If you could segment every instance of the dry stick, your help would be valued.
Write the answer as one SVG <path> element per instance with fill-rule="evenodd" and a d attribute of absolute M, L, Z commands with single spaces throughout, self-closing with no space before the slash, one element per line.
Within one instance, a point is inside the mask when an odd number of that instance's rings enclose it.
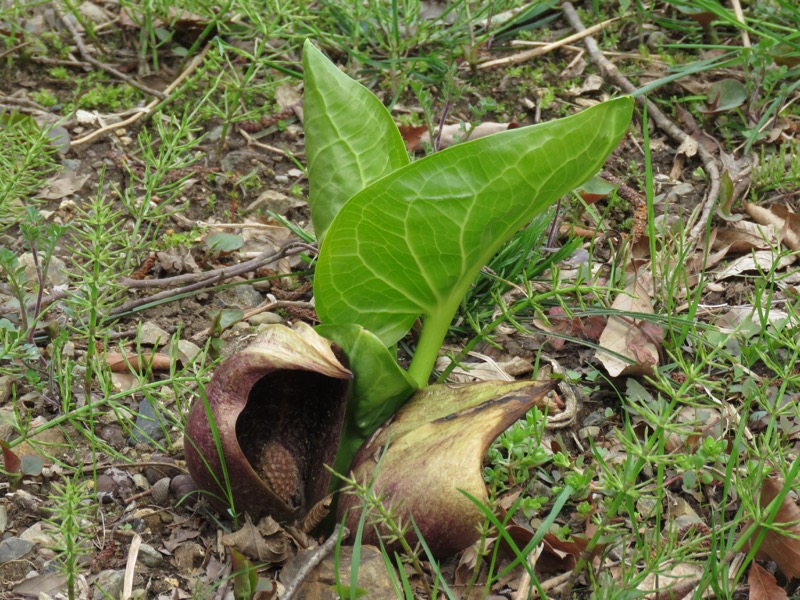
<path fill-rule="evenodd" d="M 105 126 L 71 142 L 70 146 L 73 147 L 86 143 L 110 131 L 128 126 L 136 122 L 142 117 L 151 113 L 161 103 L 169 99 L 171 93 L 187 79 L 197 68 L 202 62 L 212 45 L 207 44 L 200 53 L 192 59 L 186 68 L 176 80 L 166 88 L 163 95 L 164 99 L 157 98 L 144 107 L 141 111 L 129 118 L 123 121 Z"/>
<path fill-rule="evenodd" d="M 172 290 L 167 290 L 139 299 L 130 301 L 110 311 L 106 316 L 107 318 L 126 313 L 144 305 L 185 294 L 217 285 L 233 275 L 229 273 L 224 273 L 219 270 L 210 278 L 203 279 L 192 284 Z"/>
<path fill-rule="evenodd" d="M 745 20 L 742 8 L 739 0 L 731 0 L 731 4 L 733 8 L 736 19 L 743 25 L 745 25 Z M 747 48 L 751 47 L 751 44 L 748 31 L 746 29 L 742 29 L 741 33 L 743 46 Z"/>
<path fill-rule="evenodd" d="M 630 52 L 623 52 L 603 50 L 604 56 L 619 57 L 631 60 L 640 60 L 652 62 L 658 62 L 662 64 L 668 64 L 663 60 L 663 55 L 658 54 L 654 54 L 646 56 L 638 53 Z M 521 40 L 515 40 L 511 42 L 511 47 L 534 47 L 538 48 L 550 46 L 551 42 L 545 42 Z M 566 50 L 579 53 L 586 52 L 583 48 L 571 44 L 560 46 Z"/>
<path fill-rule="evenodd" d="M 141 536 L 137 532 L 131 541 L 126 562 L 126 567 L 124 573 L 123 588 L 120 596 L 122 600 L 129 600 L 132 595 L 135 569 L 142 540 Z"/>
<path fill-rule="evenodd" d="M 283 594 L 280 600 L 290 600 L 297 592 L 302 584 L 314 569 L 315 567 L 319 565 L 326 556 L 332 552 L 339 538 L 340 528 L 342 534 L 341 536 L 344 540 L 349 534 L 349 530 L 337 524 L 334 529 L 330 537 L 318 548 L 314 550 L 303 565 L 298 570 L 294 577 L 286 586 Z"/>
<path fill-rule="evenodd" d="M 88 68 L 90 65 L 84 62 L 73 60 L 58 59 L 44 56 L 34 55 L 30 59 L 30 60 L 37 63 L 50 65 L 67 66 L 79 68 Z"/>
<path fill-rule="evenodd" d="M 210 287 L 232 277 L 255 270 L 283 256 L 293 255 L 305 250 L 304 244 L 299 247 L 289 244 L 277 253 L 264 252 L 261 256 L 236 266 L 216 270 L 199 274 L 188 274 L 167 279 L 174 284 L 178 279 L 194 280 L 194 283 L 172 290 L 168 290 L 143 298 L 127 302 L 109 312 L 105 317 L 111 317 L 127 312 L 144 305 L 154 302 Z M 198 276 L 206 276 L 211 275 L 197 281 Z M 140 281 L 126 279 L 129 283 Z"/>
<path fill-rule="evenodd" d="M 29 45 L 33 44 L 33 41 L 27 41 L 22 43 L 3 52 L 0 52 L 0 60 L 6 56 L 16 52 L 21 49 Z"/>
<path fill-rule="evenodd" d="M 596 32 L 601 30 L 619 19 L 613 18 L 595 25 L 587 29 L 574 27 L 579 32 L 555 42 L 530 50 L 514 55 L 485 62 L 478 65 L 479 70 L 500 65 L 522 63 L 538 56 L 546 54 L 554 50 L 591 35 Z"/>
<path fill-rule="evenodd" d="M 710 180 L 706 198 L 703 204 L 702 211 L 689 233 L 690 240 L 697 242 L 700 238 L 706 226 L 719 193 L 720 185 L 720 172 L 716 161 L 710 152 L 699 143 L 695 143 L 699 155 Z M 593 62 L 598 66 L 606 77 L 628 94 L 636 91 L 636 87 L 621 73 L 615 65 L 604 57 L 595 40 L 589 35 L 583 40 Z M 648 100 L 643 96 L 637 96 L 636 100 L 647 105 L 649 117 L 676 142 L 680 144 L 689 141 L 694 141 L 689 134 L 684 131 L 674 123 L 652 102 Z M 570 2 L 563 2 L 562 9 L 565 17 L 572 27 L 580 32 L 587 31 Z"/>
<path fill-rule="evenodd" d="M 239 128 L 238 131 L 245 139 L 247 141 L 248 145 L 252 145 L 286 157 L 294 156 L 281 149 L 258 141 L 251 136 L 243 129 Z"/>
<path fill-rule="evenodd" d="M 305 251 L 316 252 L 316 248 L 303 243 L 291 242 L 282 247 L 277 251 L 269 250 L 250 260 L 236 265 L 198 273 L 190 273 L 161 279 L 145 280 L 122 278 L 120 284 L 129 288 L 161 288 L 219 278 L 226 279 L 256 270 L 263 266 L 286 256 L 290 256 Z"/>
<path fill-rule="evenodd" d="M 51 4 L 61 20 L 66 26 L 73 38 L 84 61 L 92 65 L 109 73 L 115 77 L 123 81 L 147 94 L 163 100 L 167 96 L 162 92 L 158 91 L 140 83 L 131 77 L 93 57 L 84 43 L 80 33 L 72 22 L 60 8 L 56 1 Z"/>

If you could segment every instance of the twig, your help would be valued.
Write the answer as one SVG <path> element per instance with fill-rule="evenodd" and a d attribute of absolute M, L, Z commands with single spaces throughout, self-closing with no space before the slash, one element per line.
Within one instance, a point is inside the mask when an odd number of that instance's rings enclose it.
<path fill-rule="evenodd" d="M 746 25 L 743 11 L 739 0 L 731 0 L 731 4 L 733 8 L 736 19 L 743 25 Z M 741 32 L 742 42 L 743 46 L 747 48 L 751 48 L 751 43 L 747 29 L 742 28 Z"/>
<path fill-rule="evenodd" d="M 280 148 L 263 143 L 258 141 L 249 134 L 241 127 L 236 130 L 246 139 L 248 145 L 259 147 L 268 151 L 286 157 L 296 156 L 298 155 L 291 154 Z"/>
<path fill-rule="evenodd" d="M 41 306 L 42 310 L 54 302 L 62 299 L 68 296 L 68 292 L 64 290 L 60 290 L 43 296 L 41 299 Z M 0 305 L 0 315 L 19 312 L 22 309 L 18 306 L 13 305 L 10 301 L 4 305 Z M 31 312 L 36 308 L 38 299 L 34 299 L 25 304 L 24 310 Z"/>
<path fill-rule="evenodd" d="M 295 575 L 292 579 L 286 586 L 283 594 L 280 600 L 290 600 L 297 592 L 302 584 L 310 574 L 322 561 L 326 556 L 332 552 L 340 536 L 340 528 L 341 530 L 341 538 L 344 539 L 349 535 L 349 530 L 337 524 L 334 529 L 330 537 L 318 548 L 311 552 L 305 563 L 300 567 Z"/>
<path fill-rule="evenodd" d="M 287 229 L 282 225 L 274 225 L 263 223 L 255 223 L 251 222 L 243 223 L 211 223 L 197 220 L 193 223 L 199 227 L 205 227 L 209 229 L 247 229 L 270 230 Z"/>
<path fill-rule="evenodd" d="M 281 308 L 296 307 L 306 309 L 313 309 L 314 306 L 312 302 L 298 301 L 277 300 L 264 302 L 258 306 L 244 313 L 240 321 L 245 321 L 261 313 Z M 191 337 L 191 342 L 199 345 L 206 341 L 213 331 L 213 327 L 209 327 Z"/>
<path fill-rule="evenodd" d="M 0 59 L 4 58 L 4 57 L 13 53 L 33 43 L 33 41 L 26 41 L 3 52 L 0 52 Z"/>
<path fill-rule="evenodd" d="M 123 81 L 149 95 L 154 96 L 162 100 L 166 98 L 166 94 L 142 84 L 131 77 L 93 57 L 84 43 L 80 33 L 72 22 L 62 10 L 56 1 L 51 4 L 61 20 L 66 26 L 73 38 L 84 61 L 109 73 L 115 77 Z"/>
<path fill-rule="evenodd" d="M 123 588 L 120 596 L 122 600 L 128 600 L 132 597 L 134 575 L 138 556 L 142 539 L 138 533 L 133 536 L 129 548 L 123 582 Z"/>
<path fill-rule="evenodd" d="M 0 109 L 7 110 L 11 112 L 22 112 L 29 115 L 34 116 L 52 116 L 52 113 L 48 113 L 48 112 L 29 107 L 22 107 L 22 110 L 19 104 L 8 104 L 4 102 L 0 102 Z"/>
<path fill-rule="evenodd" d="M 32 61 L 37 63 L 50 65 L 67 66 L 81 68 L 87 68 L 90 66 L 88 63 L 79 61 L 72 60 L 58 59 L 44 56 L 34 55 L 30 57 Z"/>
<path fill-rule="evenodd" d="M 188 274 L 167 279 L 173 284 L 180 278 L 186 278 L 190 280 L 195 280 L 200 276 L 211 275 L 186 286 L 172 290 L 168 290 L 143 298 L 129 301 L 109 312 L 105 318 L 112 317 L 131 311 L 141 306 L 180 295 L 211 287 L 225 280 L 238 275 L 255 270 L 283 256 L 296 254 L 306 249 L 304 244 L 299 247 L 293 247 L 289 244 L 276 254 L 264 253 L 259 257 L 235 266 L 198 274 Z M 141 281 L 125 279 L 129 283 Z"/>
<path fill-rule="evenodd" d="M 485 62 L 478 65 L 479 70 L 501 65 L 522 63 L 534 58 L 548 53 L 554 50 L 591 35 L 594 33 L 603 29 L 612 23 L 618 20 L 618 18 L 613 18 L 588 28 L 583 28 L 579 29 L 573 25 L 573 28 L 577 30 L 577 33 L 547 45 L 522 52 L 518 54 Z"/>
<path fill-rule="evenodd" d="M 646 56 L 635 52 L 620 52 L 616 51 L 602 50 L 604 56 L 617 57 L 623 58 L 627 60 L 638 60 L 650 62 L 656 62 L 662 64 L 667 64 L 663 59 L 663 55 L 655 54 Z M 511 46 L 518 47 L 543 47 L 548 46 L 552 43 L 546 42 L 519 40 L 515 40 L 511 42 Z M 584 48 L 570 44 L 562 46 L 562 49 L 580 53 L 586 52 Z"/>
<path fill-rule="evenodd" d="M 316 248 L 300 242 L 290 242 L 282 247 L 277 251 L 269 250 L 248 261 L 235 265 L 198 273 L 191 273 L 159 279 L 145 280 L 132 279 L 127 277 L 120 280 L 120 284 L 129 288 L 162 288 L 220 278 L 226 279 L 253 271 L 263 266 L 286 256 L 290 256 L 305 251 L 316 252 Z"/>
<path fill-rule="evenodd" d="M 721 179 L 717 162 L 710 152 L 704 148 L 702 144 L 696 143 L 698 153 L 710 180 L 708 191 L 701 211 L 690 231 L 689 235 L 690 239 L 696 242 L 702 236 L 719 193 Z M 632 93 L 636 91 L 636 87 L 620 72 L 618 68 L 603 55 L 596 42 L 590 35 L 583 40 L 593 62 L 598 66 L 605 76 L 626 93 Z M 652 102 L 643 96 L 637 96 L 636 100 L 648 106 L 648 114 L 658 126 L 678 144 L 693 140 L 689 134 L 684 131 L 674 123 Z M 588 31 L 584 26 L 574 8 L 570 2 L 563 2 L 562 9 L 565 17 L 572 27 L 578 31 Z"/>
<path fill-rule="evenodd" d="M 202 62 L 212 45 L 207 44 L 199 54 L 193 58 L 178 78 L 164 90 L 163 97 L 165 99 L 158 98 L 152 101 L 138 112 L 131 117 L 123 121 L 105 126 L 71 142 L 70 147 L 74 147 L 88 142 L 110 131 L 117 129 L 126 127 L 134 123 L 144 116 L 152 113 L 157 106 L 163 102 L 168 101 L 173 91 L 185 81 L 197 68 Z"/>

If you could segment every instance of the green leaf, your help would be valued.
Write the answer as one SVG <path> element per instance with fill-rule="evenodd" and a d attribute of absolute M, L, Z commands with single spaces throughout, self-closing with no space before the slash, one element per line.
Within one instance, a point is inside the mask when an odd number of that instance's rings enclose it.
<path fill-rule="evenodd" d="M 350 393 L 353 421 L 360 431 L 368 435 L 379 425 L 392 415 L 417 388 L 404 370 L 398 365 L 394 356 L 375 335 L 360 326 L 359 325 L 322 325 L 315 327 L 318 333 L 340 346 L 348 357 L 354 377 L 352 388 Z"/>
<path fill-rule="evenodd" d="M 205 239 L 205 242 L 209 249 L 219 252 L 228 253 L 239 249 L 243 246 L 244 241 L 241 235 L 221 232 L 210 233 Z"/>
<path fill-rule="evenodd" d="M 321 243 L 334 217 L 348 199 L 376 180 L 408 164 L 409 160 L 403 141 L 388 111 L 376 96 L 342 72 L 307 40 L 303 52 L 304 80 L 304 123 L 309 185 L 309 200 L 315 234 Z"/>
<path fill-rule="evenodd" d="M 708 107 L 699 110 L 705 114 L 717 114 L 723 112 L 732 110 L 742 105 L 747 99 L 747 92 L 745 86 L 736 79 L 728 78 L 716 82 L 710 85 L 708 89 L 707 96 Z"/>
<path fill-rule="evenodd" d="M 250 600 L 252 597 L 258 582 L 258 575 L 256 569 L 249 559 L 233 547 L 229 547 L 233 572 L 233 580 L 234 596 L 240 600 Z"/>
<path fill-rule="evenodd" d="M 318 333 L 340 346 L 347 356 L 354 378 L 349 396 L 345 427 L 335 465 L 337 472 L 346 473 L 354 453 L 374 430 L 398 410 L 417 388 L 413 381 L 399 365 L 392 354 L 375 335 L 357 325 L 320 325 L 315 328 Z"/>
<path fill-rule="evenodd" d="M 504 132 L 458 145 L 412 163 L 365 188 L 344 205 L 332 223 L 320 254 L 314 282 L 317 311 L 323 322 L 331 324 L 359 324 L 377 335 L 387 347 L 403 337 L 421 314 L 426 318 L 417 353 L 422 349 L 431 367 L 457 306 L 480 269 L 516 231 L 566 193 L 575 188 L 597 172 L 624 135 L 632 115 L 633 101 L 626 97 L 603 103 L 571 117 Z M 422 367 L 410 374 L 420 386 L 428 380 Z"/>

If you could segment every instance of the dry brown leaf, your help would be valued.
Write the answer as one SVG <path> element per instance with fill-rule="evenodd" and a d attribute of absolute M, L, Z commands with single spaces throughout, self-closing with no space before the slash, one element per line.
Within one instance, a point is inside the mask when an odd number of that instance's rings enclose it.
<path fill-rule="evenodd" d="M 554 307 L 548 310 L 548 323 L 538 319 L 534 320 L 534 325 L 538 328 L 551 333 L 575 337 L 590 341 L 597 342 L 606 324 L 606 318 L 597 314 L 584 317 L 567 317 L 563 307 Z M 556 350 L 560 350 L 567 341 L 560 337 L 548 338 L 548 343 Z"/>
<path fill-rule="evenodd" d="M 657 592 L 657 594 L 651 594 L 650 597 L 667 598 L 674 600 L 690 597 L 694 587 L 703 574 L 703 570 L 700 566 L 686 562 L 670 563 L 670 561 L 665 561 L 647 575 L 636 588 L 643 592 Z"/>
<path fill-rule="evenodd" d="M 716 237 L 712 246 L 713 250 L 725 249 L 727 252 L 737 254 L 748 253 L 754 250 L 764 250 L 770 247 L 768 242 L 763 235 L 755 232 L 752 227 L 738 227 L 731 229 L 718 229 L 716 233 Z M 748 224 L 754 227 L 758 227 L 753 223 Z"/>
<path fill-rule="evenodd" d="M 617 356 L 604 351 L 598 351 L 596 356 L 612 377 L 640 375 L 651 375 L 659 363 L 659 354 L 663 331 L 660 327 L 645 321 L 629 317 L 615 315 L 608 318 L 608 322 L 599 339 L 599 345 L 607 350 L 634 360 L 632 365 Z M 645 283 L 639 277 L 631 283 L 613 302 L 612 309 L 625 313 L 640 313 L 653 314 L 652 302 Z"/>
<path fill-rule="evenodd" d="M 750 203 L 745 203 L 745 208 L 749 215 L 758 223 L 764 225 L 773 225 L 779 230 L 782 243 L 791 250 L 800 250 L 800 215 L 790 212 L 786 206 L 775 204 L 768 208 L 763 207 Z"/>
<path fill-rule="evenodd" d="M 720 280 L 739 275 L 745 272 L 752 271 L 763 271 L 767 272 L 773 269 L 778 270 L 795 263 L 795 256 L 787 255 L 781 256 L 776 262 L 776 255 L 774 251 L 768 250 L 756 251 L 749 255 L 742 256 L 728 264 L 714 276 L 716 280 Z"/>
<path fill-rule="evenodd" d="M 85 175 L 79 176 L 74 172 L 67 172 L 66 174 L 55 176 L 48 180 L 45 184 L 47 187 L 40 192 L 36 194 L 37 198 L 52 200 L 57 200 L 76 193 L 78 193 L 91 175 Z"/>
<path fill-rule="evenodd" d="M 270 519 L 270 523 L 265 526 L 263 518 L 257 527 L 247 515 L 245 524 L 237 531 L 223 536 L 221 541 L 225 546 L 233 547 L 252 560 L 273 563 L 282 563 L 292 557 L 294 553 L 289 537 L 277 523 Z"/>
<path fill-rule="evenodd" d="M 767 530 L 755 556 L 760 560 L 771 560 L 777 563 L 778 567 L 785 576 L 791 578 L 800 578 L 800 509 L 788 495 L 781 504 L 772 523 L 773 528 Z M 774 477 L 765 479 L 762 484 L 760 500 L 760 506 L 765 509 L 780 492 L 784 485 L 784 481 Z M 762 528 L 757 528 L 746 545 L 749 550 L 752 541 L 758 538 Z"/>
<path fill-rule="evenodd" d="M 517 377 L 523 374 L 530 373 L 533 369 L 532 363 L 518 356 L 511 356 L 502 361 L 477 352 L 469 351 L 468 356 L 478 359 L 478 361 L 463 361 L 450 372 L 450 378 L 457 382 L 468 382 L 492 380 L 513 381 Z M 438 370 L 444 370 L 450 366 L 451 360 L 448 356 L 439 356 L 434 367 Z"/>
<path fill-rule="evenodd" d="M 788 596 L 783 588 L 778 586 L 775 577 L 756 563 L 754 561 L 750 566 L 748 578 L 750 600 L 788 600 Z"/>
<path fill-rule="evenodd" d="M 463 123 L 445 125 L 441 128 L 438 149 L 443 149 L 465 139 L 471 140 L 519 127 L 516 122 L 506 123 L 484 122 L 471 129 Z M 431 137 L 426 126 L 398 126 L 406 145 L 407 150 L 415 152 L 424 150 L 426 144 L 431 144 Z"/>
<path fill-rule="evenodd" d="M 463 552 L 455 569 L 454 576 L 454 584 L 459 587 L 466 586 L 471 579 L 474 573 L 480 557 L 478 553 L 478 545 L 485 542 L 480 541 L 469 547 Z"/>

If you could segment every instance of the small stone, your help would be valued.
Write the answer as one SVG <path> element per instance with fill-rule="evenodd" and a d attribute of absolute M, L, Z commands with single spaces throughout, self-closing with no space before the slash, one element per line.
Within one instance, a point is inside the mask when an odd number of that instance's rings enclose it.
<path fill-rule="evenodd" d="M 170 489 L 177 499 L 179 503 L 190 508 L 194 506 L 198 498 L 197 487 L 190 475 L 186 474 L 182 474 L 173 478 L 170 485 Z"/>
<path fill-rule="evenodd" d="M 56 256 L 52 256 L 49 263 L 45 277 L 45 287 L 47 288 L 66 285 L 69 281 L 68 273 L 65 262 Z M 25 268 L 25 275 L 30 289 L 38 288 L 38 281 L 36 267 L 31 253 L 25 253 L 19 256 L 19 264 Z"/>
<path fill-rule="evenodd" d="M 102 425 L 98 431 L 98 436 L 116 450 L 122 449 L 126 444 L 125 434 L 120 426 L 115 424 L 109 425 Z"/>
<path fill-rule="evenodd" d="M 31 541 L 25 540 L 15 537 L 11 537 L 0 541 L 0 564 L 4 564 L 11 561 L 20 559 L 31 551 L 36 544 Z"/>
<path fill-rule="evenodd" d="M 178 343 L 178 350 L 179 358 L 183 366 L 189 365 L 196 360 L 202 360 L 202 349 L 190 341 L 186 340 L 180 340 Z"/>
<path fill-rule="evenodd" d="M 248 284 L 236 286 L 234 289 L 235 295 L 239 303 L 242 308 L 254 308 L 260 305 L 263 301 L 263 296 L 251 285 Z"/>
<path fill-rule="evenodd" d="M 171 457 L 155 454 L 151 457 L 149 462 L 158 464 L 151 464 L 143 468 L 143 473 L 151 485 L 164 478 L 170 478 L 178 475 L 182 472 L 176 465 L 176 461 Z"/>
<path fill-rule="evenodd" d="M 118 392 L 126 392 L 139 386 L 139 377 L 132 373 L 111 373 L 111 380 L 114 390 Z"/>
<path fill-rule="evenodd" d="M 0 379 L 0 406 L 6 406 L 11 394 L 13 384 L 16 380 L 9 376 L 2 376 Z M 9 412 L 13 414 L 13 410 Z"/>
<path fill-rule="evenodd" d="M 169 477 L 164 477 L 156 482 L 152 487 L 151 490 L 153 502 L 157 505 L 162 506 L 167 506 L 169 499 L 169 492 L 171 480 Z"/>
<path fill-rule="evenodd" d="M 126 471 L 113 467 L 108 469 L 102 474 L 98 476 L 95 487 L 96 496 L 99 502 L 104 503 L 109 503 L 115 500 L 122 500 L 136 494 L 136 489 L 132 478 Z"/>
<path fill-rule="evenodd" d="M 258 280 L 252 282 L 253 287 L 258 291 L 263 294 L 269 293 L 272 289 L 272 281 L 268 279 Z"/>
<path fill-rule="evenodd" d="M 51 546 L 55 545 L 54 538 L 48 533 L 42 530 L 42 523 L 38 522 L 27 529 L 20 534 L 19 539 L 32 542 L 41 546 Z"/>
<path fill-rule="evenodd" d="M 294 168 L 290 169 L 287 173 L 288 176 L 294 178 L 299 178 L 304 176 L 304 172 L 298 169 Z"/>
<path fill-rule="evenodd" d="M 135 445 L 140 443 L 161 442 L 166 436 L 162 424 L 161 416 L 157 412 L 150 399 L 144 398 L 140 403 L 138 408 L 135 425 L 136 425 L 129 440 L 130 445 Z"/>
<path fill-rule="evenodd" d="M 78 8 L 78 10 L 82 16 L 96 24 L 103 24 L 111 22 L 112 18 L 103 8 L 91 2 L 85 1 Z"/>
<path fill-rule="evenodd" d="M 103 600 L 106 598 L 119 598 L 122 591 L 125 573 L 125 570 L 104 570 L 99 573 L 94 583 L 95 588 L 93 594 L 93 600 Z"/>
<path fill-rule="evenodd" d="M 0 408 L 0 440 L 8 440 L 15 432 L 17 420 L 15 412 L 13 408 Z"/>
<path fill-rule="evenodd" d="M 139 550 L 139 560 L 146 566 L 152 568 L 160 566 L 164 561 L 164 556 L 153 547 L 145 543 L 141 543 Z"/>
<path fill-rule="evenodd" d="M 255 326 L 269 324 L 278 324 L 283 323 L 284 319 L 279 315 L 273 312 L 264 312 L 255 315 L 249 318 L 248 321 L 251 325 Z"/>
<path fill-rule="evenodd" d="M 275 179 L 276 182 L 281 184 L 288 185 L 289 181 L 289 177 L 286 175 L 277 175 L 276 174 Z"/>
<path fill-rule="evenodd" d="M 267 189 L 259 195 L 257 199 L 250 204 L 246 209 L 247 212 L 261 211 L 264 212 L 271 211 L 280 215 L 284 215 L 291 209 L 303 205 L 304 201 L 294 198 L 275 190 Z"/>
<path fill-rule="evenodd" d="M 147 321 L 141 325 L 140 334 L 140 342 L 143 344 L 150 345 L 155 347 L 162 346 L 168 343 L 170 339 L 170 335 L 156 324 L 150 321 Z"/>
<path fill-rule="evenodd" d="M 58 429 L 51 427 L 52 428 L 46 429 L 15 446 L 14 450 L 20 457 L 28 455 L 32 456 L 36 456 L 48 462 L 51 460 L 48 456 L 55 456 L 61 458 L 66 457 L 70 452 L 65 435 Z"/>
<path fill-rule="evenodd" d="M 582 424 L 583 427 L 589 427 L 594 426 L 598 427 L 604 425 L 607 420 L 605 413 L 605 409 L 597 409 L 586 416 Z"/>

